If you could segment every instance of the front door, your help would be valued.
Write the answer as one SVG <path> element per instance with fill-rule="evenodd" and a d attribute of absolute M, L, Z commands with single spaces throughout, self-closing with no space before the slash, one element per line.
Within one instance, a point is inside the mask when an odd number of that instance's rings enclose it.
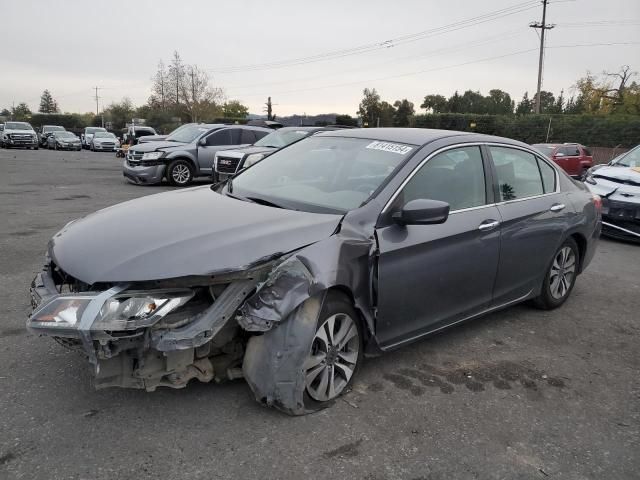
<path fill-rule="evenodd" d="M 449 149 L 436 155 L 418 168 L 391 205 L 391 209 L 399 209 L 408 201 L 419 198 L 441 200 L 450 204 L 450 214 L 445 223 L 437 225 L 413 225 L 403 226 L 393 223 L 381 226 L 376 231 L 379 249 L 377 280 L 378 307 L 376 332 L 382 347 L 389 348 L 480 312 L 490 304 L 499 256 L 501 219 L 497 208 L 493 205 L 491 189 L 479 145 Z"/>
<path fill-rule="evenodd" d="M 232 140 L 231 129 L 227 128 L 212 132 L 205 139 L 205 145 L 198 145 L 198 161 L 200 173 L 202 175 L 211 175 L 215 154 L 218 151 L 229 148 L 233 145 Z"/>

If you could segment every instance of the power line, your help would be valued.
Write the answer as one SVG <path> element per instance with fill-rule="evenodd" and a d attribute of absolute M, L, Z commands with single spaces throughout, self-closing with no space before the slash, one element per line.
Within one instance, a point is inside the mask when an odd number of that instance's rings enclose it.
<path fill-rule="evenodd" d="M 281 68 L 294 66 L 321 61 L 326 61 L 353 55 L 357 55 L 372 52 L 377 50 L 389 48 L 408 43 L 474 26 L 508 16 L 523 12 L 536 7 L 538 2 L 528 1 L 490 12 L 475 17 L 419 32 L 405 35 L 382 41 L 362 45 L 355 47 L 336 50 L 308 56 L 279 61 L 206 69 L 216 73 L 232 73 L 248 71 Z"/>
<path fill-rule="evenodd" d="M 286 94 L 340 87 L 346 86 L 359 85 L 367 83 L 411 76 L 465 66 L 473 64 L 486 62 L 533 52 L 538 50 L 537 46 L 536 48 L 521 50 L 501 55 L 486 57 L 480 59 L 444 66 L 392 75 L 381 77 L 365 79 L 349 82 L 310 87 L 272 92 L 274 94 L 282 95 Z M 548 46 L 547 49 L 575 48 L 586 47 L 613 46 L 623 46 L 640 45 L 640 42 L 610 42 L 608 43 L 597 43 L 575 44 Z M 256 93 L 244 96 L 253 97 L 268 95 L 267 93 Z"/>
<path fill-rule="evenodd" d="M 377 67 L 398 62 L 404 60 L 412 60 L 436 57 L 446 53 L 450 53 L 462 50 L 466 50 L 470 47 L 480 47 L 497 41 L 501 41 L 522 34 L 522 29 L 515 29 L 501 34 L 480 39 L 461 43 L 451 47 L 447 47 L 434 50 L 416 55 L 406 56 L 388 60 L 383 62 L 377 61 L 373 66 Z M 279 85 L 291 83 L 299 83 L 318 79 L 317 76 L 298 78 L 274 82 L 264 82 L 256 84 L 242 85 L 231 87 L 233 91 L 240 89 L 244 89 L 274 85 Z M 350 72 L 361 71 L 367 66 L 348 69 L 342 69 L 334 73 L 340 75 Z"/>

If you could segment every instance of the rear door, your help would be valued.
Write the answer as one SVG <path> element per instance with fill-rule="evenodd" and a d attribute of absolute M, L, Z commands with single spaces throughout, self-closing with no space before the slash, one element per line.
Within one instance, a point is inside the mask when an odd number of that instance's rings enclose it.
<path fill-rule="evenodd" d="M 495 305 L 501 305 L 526 296 L 540 285 L 550 262 L 565 232 L 569 216 L 573 215 L 573 207 L 566 194 L 559 191 L 558 174 L 543 158 L 523 149 L 513 146 L 496 146 L 492 145 L 487 147 L 490 155 L 490 163 L 495 180 L 497 205 L 502 221 L 500 258 L 493 296 Z"/>
<path fill-rule="evenodd" d="M 383 348 L 390 348 L 481 311 L 490 304 L 499 258 L 500 234 L 500 217 L 497 207 L 493 203 L 493 194 L 487 174 L 488 167 L 484 164 L 480 146 L 458 146 L 437 154 L 415 169 L 384 212 L 376 232 L 379 249 L 377 269 L 377 302 L 378 308 L 376 334 Z M 437 225 L 399 225 L 388 220 L 391 214 L 409 201 L 418 198 L 441 200 L 450 204 L 450 214 L 445 223 Z"/>

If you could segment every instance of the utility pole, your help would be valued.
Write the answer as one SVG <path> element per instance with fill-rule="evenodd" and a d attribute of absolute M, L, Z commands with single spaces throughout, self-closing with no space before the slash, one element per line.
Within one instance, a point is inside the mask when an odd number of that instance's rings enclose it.
<path fill-rule="evenodd" d="M 272 120 L 272 106 L 271 97 L 268 97 L 267 103 L 266 104 L 267 120 Z"/>
<path fill-rule="evenodd" d="M 95 88 L 94 86 L 95 92 L 96 111 L 96 116 L 99 116 L 99 101 L 98 90 L 101 88 L 97 86 Z"/>
<path fill-rule="evenodd" d="M 546 11 L 548 0 L 542 0 L 543 7 L 542 22 L 531 22 L 529 27 L 541 30 L 540 39 L 540 43 L 539 62 L 538 69 L 537 92 L 535 106 L 535 113 L 539 115 L 541 107 L 541 101 L 540 97 L 542 84 L 542 77 L 544 53 L 545 31 L 556 27 L 552 24 L 546 24 Z"/>

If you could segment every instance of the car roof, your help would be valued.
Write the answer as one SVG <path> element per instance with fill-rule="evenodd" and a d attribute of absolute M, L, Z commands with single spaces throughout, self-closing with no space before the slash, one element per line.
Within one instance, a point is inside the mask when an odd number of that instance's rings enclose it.
<path fill-rule="evenodd" d="M 459 136 L 474 135 L 474 132 L 464 132 L 448 130 L 413 128 L 374 128 L 342 129 L 320 132 L 315 136 L 335 136 L 376 140 L 404 143 L 415 145 L 424 145 L 433 141 L 445 138 Z M 493 139 L 499 138 L 486 135 L 481 136 Z"/>

